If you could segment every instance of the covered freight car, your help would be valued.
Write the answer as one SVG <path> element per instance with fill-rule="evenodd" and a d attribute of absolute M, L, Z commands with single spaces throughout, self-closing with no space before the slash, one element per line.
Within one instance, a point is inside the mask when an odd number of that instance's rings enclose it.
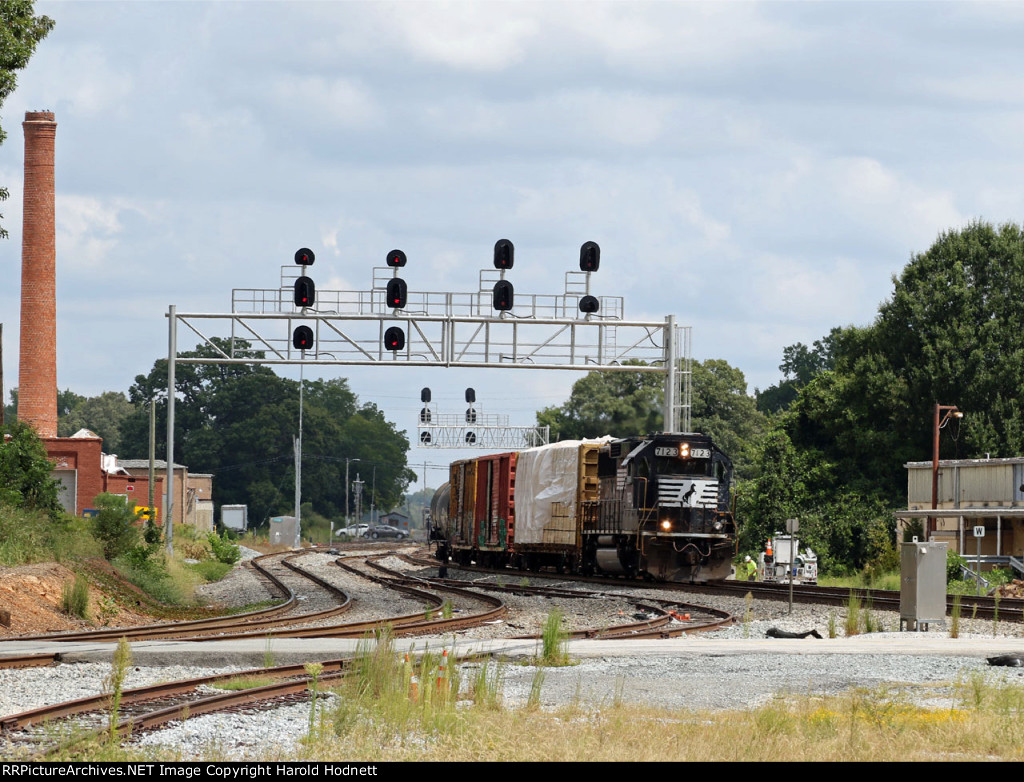
<path fill-rule="evenodd" d="M 438 491 L 443 503 L 447 497 L 447 511 L 434 509 L 438 560 L 535 570 L 547 566 L 560 572 L 620 574 L 678 581 L 704 581 L 727 576 L 735 542 L 735 526 L 728 508 L 732 464 L 706 435 L 661 433 L 645 437 L 561 442 L 521 451 L 458 461 L 451 465 L 449 483 Z"/>

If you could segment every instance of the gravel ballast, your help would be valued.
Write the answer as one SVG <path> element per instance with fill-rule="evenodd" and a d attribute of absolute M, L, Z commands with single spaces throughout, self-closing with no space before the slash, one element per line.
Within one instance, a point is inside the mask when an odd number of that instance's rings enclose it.
<path fill-rule="evenodd" d="M 715 632 L 665 641 L 623 643 L 612 653 L 585 651 L 615 648 L 608 642 L 576 641 L 571 646 L 572 666 L 544 669 L 540 705 L 550 709 L 572 704 L 596 707 L 621 702 L 676 709 L 748 709 L 789 695 L 838 694 L 856 688 L 892 687 L 923 707 L 948 708 L 955 702 L 955 684 L 979 673 L 1024 684 L 1024 669 L 990 667 L 984 650 L 1024 651 L 1024 628 L 1016 623 L 961 619 L 961 638 L 951 640 L 947 629 L 936 627 L 925 633 L 901 633 L 896 612 L 875 611 L 874 618 L 886 631 L 855 638 L 828 638 L 830 625 L 842 636 L 843 609 L 795 604 L 791 614 L 786 602 L 673 593 L 665 599 L 683 600 L 726 611 L 748 620 Z M 135 739 L 141 743 L 165 746 L 182 759 L 209 758 L 243 760 L 280 756 L 301 757 L 299 738 L 307 733 L 309 704 L 300 703 L 258 712 L 200 716 Z M 7 714 L 102 691 L 111 666 L 103 663 L 79 663 L 39 669 L 0 670 L 0 713 Z M 506 623 L 460 632 L 454 638 L 456 649 L 476 640 L 523 634 L 523 628 L 539 626 L 557 600 L 509 596 L 510 618 Z M 326 555 L 310 555 L 299 562 L 372 606 L 365 610 L 376 611 L 396 599 L 331 564 Z M 504 704 L 511 708 L 525 704 L 539 670 L 521 659 L 499 663 Z M 651 589 L 609 588 L 622 596 L 601 600 L 570 600 L 572 612 L 597 626 L 631 600 L 653 595 Z M 138 664 L 128 673 L 127 687 L 200 676 L 227 670 L 182 665 L 154 667 Z M 247 602 L 264 587 L 239 568 L 236 574 L 216 588 L 236 601 Z M 799 633 L 814 629 L 824 638 L 793 641 L 767 638 L 764 633 L 771 627 Z M 454 640 L 449 636 L 417 639 L 417 648 L 439 649 Z M 463 681 L 473 680 L 476 663 L 461 665 Z M 405 565 L 411 572 L 433 573 Z"/>

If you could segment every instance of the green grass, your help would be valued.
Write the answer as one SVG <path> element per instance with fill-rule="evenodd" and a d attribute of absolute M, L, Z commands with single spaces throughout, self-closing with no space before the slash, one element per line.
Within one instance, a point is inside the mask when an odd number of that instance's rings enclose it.
<path fill-rule="evenodd" d="M 563 615 L 560 609 L 555 608 L 546 616 L 541 635 L 542 648 L 539 663 L 543 665 L 554 666 L 563 666 L 569 664 L 568 646 L 568 634 L 562 626 Z"/>
<path fill-rule="evenodd" d="M 240 676 L 231 679 L 214 683 L 210 685 L 212 688 L 230 691 L 239 691 L 256 688 L 272 684 L 275 680 L 270 677 L 248 676 Z"/>
<path fill-rule="evenodd" d="M 28 511 L 0 504 L 0 565 L 11 566 L 50 561 L 63 562 L 90 556 L 98 556 L 101 551 L 100 545 L 90 533 L 87 520 L 66 516 L 54 523 L 45 513 Z"/>
<path fill-rule="evenodd" d="M 232 570 L 233 565 L 215 560 L 211 559 L 193 563 L 187 563 L 186 567 L 190 570 L 196 573 L 206 582 L 214 582 L 220 580 Z"/>
<path fill-rule="evenodd" d="M 84 619 L 88 619 L 89 584 L 85 576 L 81 574 L 76 574 L 73 580 L 64 583 L 62 590 L 61 610 L 68 615 Z"/>

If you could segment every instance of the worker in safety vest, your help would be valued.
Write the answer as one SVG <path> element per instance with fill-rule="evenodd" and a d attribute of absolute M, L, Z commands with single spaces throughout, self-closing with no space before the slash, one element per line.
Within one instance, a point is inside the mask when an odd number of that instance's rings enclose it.
<path fill-rule="evenodd" d="M 744 560 L 743 565 L 742 563 L 740 571 L 744 576 L 744 580 L 751 581 L 756 580 L 757 568 L 756 564 L 748 554 Z"/>

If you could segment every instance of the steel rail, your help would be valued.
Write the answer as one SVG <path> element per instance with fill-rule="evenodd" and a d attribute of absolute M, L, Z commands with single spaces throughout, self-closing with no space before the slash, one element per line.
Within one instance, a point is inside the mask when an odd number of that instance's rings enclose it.
<path fill-rule="evenodd" d="M 261 564 L 260 560 L 280 554 L 267 554 L 252 560 L 253 568 L 273 583 L 286 598 L 283 602 L 271 607 L 233 615 L 177 622 L 168 622 L 123 628 L 113 628 L 66 633 L 27 635 L 13 636 L 5 640 L 42 640 L 56 642 L 99 641 L 117 641 L 124 637 L 135 639 L 169 637 L 161 634 L 169 632 L 169 628 L 174 628 L 174 632 L 180 635 L 182 631 L 231 626 L 274 616 L 294 607 L 297 602 L 296 594 Z"/>
<path fill-rule="evenodd" d="M 0 657 L 0 669 L 13 668 L 42 667 L 58 663 L 61 661 L 61 653 L 41 653 L 39 654 L 31 654 Z"/>
<path fill-rule="evenodd" d="M 126 705 L 191 691 L 201 686 L 248 677 L 263 677 L 278 678 L 305 675 L 304 664 L 268 667 L 180 680 L 124 690 L 121 695 L 121 704 Z M 106 708 L 110 701 L 111 693 L 103 693 L 96 695 L 48 705 L 11 715 L 0 717 L 0 731 L 14 732 L 47 721 Z M 351 662 L 347 659 L 321 661 L 325 671 L 341 671 Z"/>

